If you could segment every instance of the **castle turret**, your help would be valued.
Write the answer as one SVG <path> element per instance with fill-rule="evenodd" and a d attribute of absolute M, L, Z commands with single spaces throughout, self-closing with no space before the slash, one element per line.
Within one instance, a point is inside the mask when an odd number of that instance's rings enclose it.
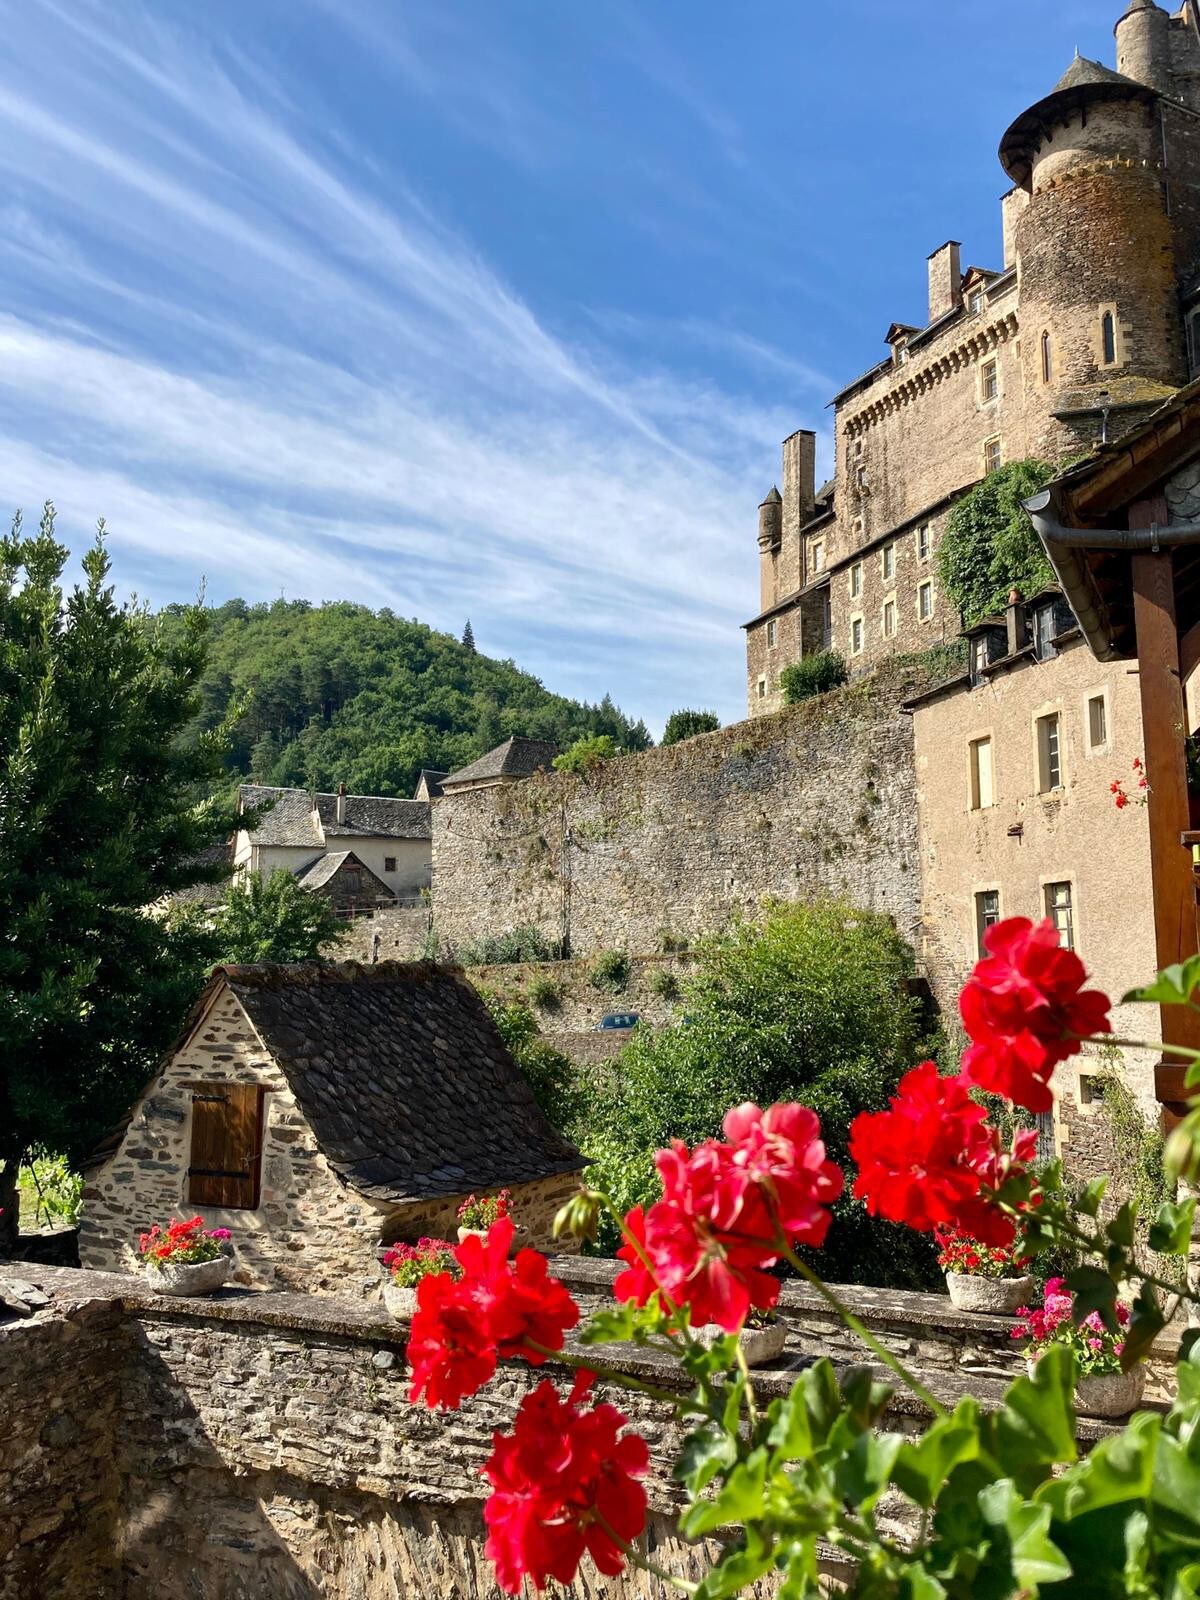
<path fill-rule="evenodd" d="M 777 598 L 775 569 L 776 561 L 782 542 L 782 526 L 783 502 L 778 488 L 774 485 L 759 507 L 758 543 L 760 552 L 760 577 L 761 607 L 765 610 L 775 603 Z"/>
<path fill-rule="evenodd" d="M 1095 443 L 1104 430 L 1120 432 L 1187 379 L 1173 226 L 1165 196 L 1158 93 L 1148 84 L 1078 57 L 1052 93 L 1016 120 L 1003 139 L 999 156 L 1012 180 L 1030 196 L 1016 223 L 1015 244 L 1020 286 L 1021 355 L 1029 452 L 1054 459 Z M 1120 30 L 1159 27 L 1149 14 L 1158 8 L 1138 0 Z M 1153 69 L 1153 50 L 1145 57 L 1147 73 Z"/>
<path fill-rule="evenodd" d="M 1116 25 L 1117 67 L 1120 74 L 1162 93 L 1170 92 L 1170 16 L 1153 0 L 1130 0 L 1129 6 Z"/>

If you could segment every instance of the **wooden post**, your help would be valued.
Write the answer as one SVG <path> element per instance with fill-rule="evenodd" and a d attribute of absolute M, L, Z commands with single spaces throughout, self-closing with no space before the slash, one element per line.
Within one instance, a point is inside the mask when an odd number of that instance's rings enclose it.
<path fill-rule="evenodd" d="M 1180 671 L 1171 550 L 1135 552 L 1131 559 L 1145 766 L 1149 784 L 1148 803 L 1151 869 L 1158 967 L 1175 964 L 1198 952 L 1196 890 L 1190 854 L 1184 847 L 1180 836 L 1190 828 L 1185 743 L 1188 730 Z M 1156 1070 L 1156 1094 L 1167 1122 L 1175 1122 L 1184 1109 L 1186 1064 L 1171 1059 L 1170 1044 L 1200 1048 L 1200 1014 L 1183 1007 L 1161 1007 L 1160 1011 L 1164 1052 Z M 1170 517 L 1164 498 L 1156 497 L 1130 507 L 1130 527 L 1166 526 Z"/>

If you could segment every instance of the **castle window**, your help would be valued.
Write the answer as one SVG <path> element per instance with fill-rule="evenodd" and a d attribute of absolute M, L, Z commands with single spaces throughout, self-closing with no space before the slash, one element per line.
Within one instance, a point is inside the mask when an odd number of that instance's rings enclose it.
<path fill-rule="evenodd" d="M 766 698 L 767 690 L 767 681 L 765 677 L 759 677 L 757 681 L 757 696 L 760 700 Z"/>
<path fill-rule="evenodd" d="M 1038 788 L 1040 793 L 1049 793 L 1062 787 L 1061 738 L 1061 720 L 1058 712 L 1037 718 Z"/>
<path fill-rule="evenodd" d="M 893 543 L 884 545 L 881 551 L 881 577 L 886 581 L 893 580 L 895 573 L 895 547 Z"/>
<path fill-rule="evenodd" d="M 918 592 L 918 617 L 923 621 L 931 619 L 933 612 L 933 590 L 931 582 L 927 581 L 919 585 Z"/>
<path fill-rule="evenodd" d="M 1107 701 L 1104 692 L 1089 698 L 1087 702 L 1087 718 L 1089 750 L 1094 753 L 1106 749 L 1108 742 L 1108 730 Z"/>
<path fill-rule="evenodd" d="M 993 360 L 984 364 L 981 373 L 981 379 L 982 395 L 985 402 L 998 398 L 999 390 L 998 363 Z"/>
<path fill-rule="evenodd" d="M 1041 337 L 1041 360 L 1042 382 L 1047 385 L 1053 380 L 1053 361 L 1051 337 L 1048 331 L 1044 331 Z"/>
<path fill-rule="evenodd" d="M 984 467 L 985 475 L 997 470 L 1001 466 L 1002 458 L 1001 442 L 998 437 L 987 440 L 984 445 Z"/>
<path fill-rule="evenodd" d="M 863 573 L 862 562 L 854 562 L 849 569 L 849 590 L 850 598 L 856 599 L 862 595 Z"/>
<path fill-rule="evenodd" d="M 991 738 L 987 737 L 972 741 L 969 746 L 970 768 L 970 809 L 977 810 L 991 807 L 994 803 L 994 788 Z"/>
<path fill-rule="evenodd" d="M 1045 885 L 1045 913 L 1058 930 L 1061 947 L 1072 951 L 1075 947 L 1072 894 L 1072 887 L 1070 882 L 1058 882 Z"/>
<path fill-rule="evenodd" d="M 921 524 L 917 530 L 917 553 L 918 559 L 923 561 L 929 558 L 930 550 L 930 528 L 928 524 Z"/>
<path fill-rule="evenodd" d="M 1102 335 L 1103 361 L 1105 365 L 1112 365 L 1116 363 L 1115 319 L 1113 313 L 1109 311 L 1104 313 L 1102 320 Z"/>
<path fill-rule="evenodd" d="M 394 856 L 385 856 L 384 861 L 384 872 L 394 874 L 397 870 L 397 858 Z"/>
<path fill-rule="evenodd" d="M 882 610 L 882 631 L 885 638 L 893 638 L 896 631 L 896 607 L 894 599 L 885 600 Z"/>
<path fill-rule="evenodd" d="M 1079 1097 L 1080 1103 L 1086 1105 L 1103 1103 L 1105 1096 L 1105 1079 L 1099 1075 L 1080 1072 L 1079 1080 L 1080 1092 Z"/>
<path fill-rule="evenodd" d="M 855 617 L 851 620 L 850 629 L 850 647 L 852 655 L 857 655 L 862 653 L 864 645 L 864 626 L 862 617 Z"/>
<path fill-rule="evenodd" d="M 192 1086 L 190 1152 L 187 1174 L 189 1206 L 256 1210 L 259 1200 L 264 1091 L 259 1086 L 223 1082 Z"/>
<path fill-rule="evenodd" d="M 772 620 L 767 622 L 766 639 L 768 647 L 775 647 L 777 643 L 777 622 Z"/>
<path fill-rule="evenodd" d="M 970 295 L 968 305 L 970 314 L 975 315 L 981 312 L 983 308 L 983 291 L 977 290 Z"/>
<path fill-rule="evenodd" d="M 820 572 L 824 566 L 824 545 L 822 541 L 815 541 L 812 546 L 812 555 L 811 566 L 814 573 Z"/>
<path fill-rule="evenodd" d="M 988 953 L 984 941 L 984 936 L 989 928 L 995 925 L 1000 919 L 1000 898 L 998 889 L 992 889 L 975 893 L 977 950 L 980 957 L 986 957 Z"/>

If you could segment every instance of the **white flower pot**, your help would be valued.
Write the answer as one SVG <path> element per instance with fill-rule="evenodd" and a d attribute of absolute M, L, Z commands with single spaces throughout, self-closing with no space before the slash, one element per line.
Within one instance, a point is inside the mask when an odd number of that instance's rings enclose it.
<path fill-rule="evenodd" d="M 781 1321 L 776 1321 L 761 1327 L 744 1326 L 739 1335 L 739 1342 L 748 1366 L 760 1366 L 776 1359 L 783 1353 L 787 1338 L 787 1325 Z M 709 1323 L 692 1330 L 697 1341 L 710 1347 L 716 1340 L 725 1336 L 726 1332 L 719 1324 Z"/>
<path fill-rule="evenodd" d="M 146 1266 L 145 1275 L 148 1288 L 156 1294 L 181 1297 L 209 1294 L 222 1287 L 229 1277 L 233 1266 L 231 1258 L 223 1254 L 214 1259 L 191 1264 L 173 1264 L 169 1262 Z"/>
<path fill-rule="evenodd" d="M 477 1237 L 482 1240 L 486 1240 L 487 1236 L 487 1229 L 460 1227 L 457 1230 L 457 1239 L 460 1244 L 469 1237 Z"/>
<path fill-rule="evenodd" d="M 1145 1384 L 1145 1367 L 1140 1365 L 1125 1373 L 1110 1373 L 1085 1376 L 1078 1381 L 1074 1393 L 1074 1399 L 1077 1412 L 1082 1415 L 1103 1418 L 1124 1417 L 1137 1408 L 1142 1398 Z"/>
<path fill-rule="evenodd" d="M 970 1312 L 1011 1315 L 1029 1303 L 1035 1287 L 1032 1275 L 995 1279 L 946 1271 L 945 1277 L 950 1299 L 955 1308 Z"/>
<path fill-rule="evenodd" d="M 385 1305 L 390 1315 L 397 1321 L 409 1322 L 417 1308 L 417 1288 L 398 1285 L 390 1276 L 384 1280 L 383 1295 Z"/>

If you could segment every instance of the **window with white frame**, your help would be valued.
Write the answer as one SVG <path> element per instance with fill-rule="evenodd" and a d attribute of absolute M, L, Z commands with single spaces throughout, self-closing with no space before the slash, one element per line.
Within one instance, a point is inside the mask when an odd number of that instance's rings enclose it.
<path fill-rule="evenodd" d="M 981 390 L 983 402 L 989 402 L 999 397 L 999 383 L 998 362 L 993 359 L 983 364 L 981 371 Z"/>
<path fill-rule="evenodd" d="M 1000 895 L 998 889 L 989 889 L 975 893 L 977 951 L 981 958 L 988 954 L 984 941 L 986 931 L 1000 921 Z"/>
<path fill-rule="evenodd" d="M 760 676 L 757 681 L 757 695 L 759 699 L 764 699 L 767 694 L 767 679 Z"/>
<path fill-rule="evenodd" d="M 882 609 L 882 632 L 884 638 L 891 638 L 895 636 L 896 628 L 896 604 L 893 599 L 889 599 L 884 602 Z"/>
<path fill-rule="evenodd" d="M 767 622 L 766 636 L 768 648 L 777 646 L 778 632 L 778 625 L 776 620 L 771 620 Z"/>
<path fill-rule="evenodd" d="M 929 524 L 923 524 L 918 527 L 916 537 L 917 556 L 919 560 L 927 560 L 930 554 L 931 546 L 931 530 Z"/>
<path fill-rule="evenodd" d="M 987 475 L 998 469 L 1002 463 L 1002 449 L 999 437 L 993 437 L 984 443 L 984 471 Z"/>
<path fill-rule="evenodd" d="M 864 646 L 864 622 L 862 617 L 857 616 L 851 619 L 850 628 L 850 647 L 852 656 L 862 653 Z"/>
<path fill-rule="evenodd" d="M 818 540 L 813 542 L 811 549 L 811 569 L 815 574 L 823 570 L 825 550 L 824 543 Z"/>
<path fill-rule="evenodd" d="M 919 620 L 924 621 L 931 620 L 933 613 L 933 582 L 927 581 L 919 584 L 917 603 Z"/>
<path fill-rule="evenodd" d="M 895 574 L 895 543 L 888 543 L 881 549 L 881 574 L 884 581 L 891 581 Z"/>
<path fill-rule="evenodd" d="M 863 582 L 863 567 L 861 562 L 854 562 L 849 569 L 849 593 L 851 599 L 861 598 Z"/>
<path fill-rule="evenodd" d="M 1062 788 L 1061 718 L 1059 713 L 1055 712 L 1037 718 L 1038 789 L 1042 794 Z"/>
<path fill-rule="evenodd" d="M 992 754 L 992 742 L 990 736 L 971 741 L 969 748 L 970 780 L 970 810 L 988 809 L 994 805 L 994 780 Z"/>
<path fill-rule="evenodd" d="M 1073 950 L 1075 946 L 1074 915 L 1071 882 L 1063 881 L 1045 885 L 1045 914 L 1054 924 L 1059 934 L 1060 943 L 1064 949 Z"/>
<path fill-rule="evenodd" d="M 968 303 L 968 307 L 970 314 L 974 315 L 979 313 L 983 307 L 984 296 L 982 290 L 977 290 L 971 293 Z"/>

